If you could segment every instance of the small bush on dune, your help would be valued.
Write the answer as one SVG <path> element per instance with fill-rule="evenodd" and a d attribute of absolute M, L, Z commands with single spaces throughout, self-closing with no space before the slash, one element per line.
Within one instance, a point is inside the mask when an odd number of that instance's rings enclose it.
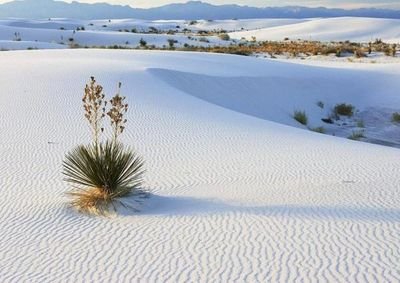
<path fill-rule="evenodd" d="M 142 47 L 146 47 L 147 45 L 147 43 L 142 37 L 139 42 L 141 48 Z"/>
<path fill-rule="evenodd" d="M 82 212 L 100 215 L 106 215 L 111 207 L 116 211 L 116 203 L 126 206 L 120 199 L 133 194 L 144 194 L 141 188 L 144 172 L 142 159 L 133 150 L 126 147 L 118 140 L 119 136 L 124 132 L 126 121 L 123 116 L 127 111 L 129 105 L 124 103 L 125 97 L 120 96 L 119 91 L 109 102 L 110 107 L 107 112 L 107 102 L 104 95 L 102 86 L 97 84 L 92 76 L 90 83 L 85 88 L 85 93 L 82 100 L 85 112 L 85 117 L 88 121 L 92 130 L 93 142 L 87 145 L 80 145 L 67 154 L 63 163 L 63 173 L 65 176 L 65 181 L 72 185 L 76 190 L 68 194 L 72 197 L 71 205 Z M 102 136 L 104 129 L 102 122 L 107 115 L 110 120 L 112 137 L 104 142 L 102 140 Z M 118 85 L 120 90 L 121 84 Z"/>
<path fill-rule="evenodd" d="M 230 38 L 229 34 L 225 33 L 223 33 L 219 35 L 219 37 L 221 40 L 228 41 L 230 40 Z"/>
<path fill-rule="evenodd" d="M 72 198 L 71 204 L 79 210 L 84 212 L 105 215 L 111 206 L 116 210 L 114 203 L 117 202 L 124 205 L 119 199 L 128 196 L 141 188 L 143 171 L 143 160 L 133 152 L 126 149 L 121 143 L 107 142 L 97 147 L 93 145 L 81 145 L 76 148 L 67 155 L 64 164 L 64 174 L 68 177 L 64 180 L 81 188 L 80 190 L 69 193 Z"/>
<path fill-rule="evenodd" d="M 399 123 L 400 123 L 400 113 L 398 112 L 396 112 L 392 114 L 392 122 Z"/>
<path fill-rule="evenodd" d="M 300 123 L 304 125 L 307 125 L 308 123 L 308 118 L 305 112 L 306 111 L 299 111 L 298 110 L 294 111 L 294 113 L 293 118 Z"/>
<path fill-rule="evenodd" d="M 320 127 L 312 128 L 311 130 L 318 133 L 325 134 L 326 132 L 325 128 L 321 126 Z"/>
<path fill-rule="evenodd" d="M 366 57 L 366 55 L 363 49 L 359 48 L 355 50 L 354 51 L 354 56 L 357 58 L 361 58 Z"/>
<path fill-rule="evenodd" d="M 341 103 L 342 104 L 337 104 L 334 108 L 334 114 L 339 115 L 351 117 L 355 114 L 354 113 L 355 108 L 353 105 L 349 104 Z"/>

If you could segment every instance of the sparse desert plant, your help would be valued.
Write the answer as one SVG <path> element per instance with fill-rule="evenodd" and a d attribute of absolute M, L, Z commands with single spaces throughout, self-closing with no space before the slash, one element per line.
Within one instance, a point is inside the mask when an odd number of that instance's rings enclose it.
<path fill-rule="evenodd" d="M 131 195 L 144 195 L 142 188 L 144 170 L 143 161 L 134 150 L 124 146 L 118 139 L 123 132 L 127 121 L 124 117 L 128 109 L 128 104 L 124 103 L 125 97 L 120 95 L 120 83 L 116 94 L 110 101 L 106 101 L 102 86 L 92 77 L 89 84 L 85 88 L 85 93 L 82 100 L 86 118 L 89 123 L 92 133 L 93 142 L 86 145 L 80 145 L 68 153 L 63 162 L 63 172 L 65 179 L 75 190 L 69 193 L 72 199 L 70 204 L 80 212 L 99 215 L 106 215 L 112 207 L 116 212 L 116 204 L 120 204 L 125 207 L 132 207 L 123 202 L 121 198 Z M 102 136 L 104 131 L 103 120 L 107 115 L 110 120 L 112 137 L 103 142 Z M 107 105 L 111 106 L 107 112 Z"/>
<path fill-rule="evenodd" d="M 230 38 L 229 34 L 225 33 L 222 33 L 218 36 L 221 40 L 228 41 L 230 40 Z"/>
<path fill-rule="evenodd" d="M 66 177 L 64 180 L 79 189 L 68 194 L 72 197 L 71 205 L 82 212 L 101 215 L 106 215 L 111 206 L 116 210 L 115 203 L 124 204 L 120 199 L 140 191 L 143 179 L 143 160 L 132 151 L 126 148 L 120 143 L 108 142 L 97 145 L 92 144 L 79 146 L 67 154 L 66 158 L 63 164 L 64 168 L 63 172 Z"/>
<path fill-rule="evenodd" d="M 169 48 L 172 49 L 174 48 L 175 43 L 178 43 L 178 41 L 174 39 L 171 39 L 171 38 L 167 40 L 168 44 L 169 44 Z"/>
<path fill-rule="evenodd" d="M 355 49 L 354 52 L 354 56 L 357 58 L 361 58 L 366 57 L 366 55 L 363 49 L 361 48 L 357 48 L 359 49 Z"/>
<path fill-rule="evenodd" d="M 313 131 L 318 133 L 325 134 L 326 132 L 325 128 L 321 126 L 320 127 L 312 128 L 310 129 Z"/>
<path fill-rule="evenodd" d="M 21 36 L 19 32 L 15 32 L 14 35 L 14 39 L 12 40 L 17 41 L 21 41 L 22 40 Z"/>
<path fill-rule="evenodd" d="M 392 114 L 392 122 L 396 123 L 400 123 L 400 113 L 398 112 L 396 112 Z"/>
<path fill-rule="evenodd" d="M 300 123 L 304 125 L 307 125 L 308 123 L 308 118 L 305 112 L 306 111 L 295 110 L 294 113 L 293 118 Z"/>
<path fill-rule="evenodd" d="M 146 47 L 147 45 L 147 43 L 142 37 L 139 42 L 139 43 L 141 47 Z"/>
<path fill-rule="evenodd" d="M 207 43 L 211 42 L 207 39 L 209 38 L 204 37 L 200 37 L 199 40 L 199 42 L 203 42 Z"/>
<path fill-rule="evenodd" d="M 324 102 L 320 101 L 318 101 L 317 104 L 318 107 L 322 109 L 324 109 Z"/>
<path fill-rule="evenodd" d="M 342 104 L 336 104 L 333 111 L 335 115 L 338 115 L 352 117 L 354 114 L 355 107 L 353 105 L 344 103 L 340 103 Z"/>
<path fill-rule="evenodd" d="M 365 131 L 363 130 L 356 130 L 358 131 L 353 131 L 351 135 L 348 138 L 348 139 L 355 140 L 359 141 L 360 139 L 365 138 L 365 133 L 364 135 Z"/>

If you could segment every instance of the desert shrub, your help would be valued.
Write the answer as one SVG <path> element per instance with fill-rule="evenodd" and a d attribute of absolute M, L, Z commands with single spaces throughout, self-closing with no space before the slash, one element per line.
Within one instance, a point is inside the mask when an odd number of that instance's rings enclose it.
<path fill-rule="evenodd" d="M 155 34 L 159 33 L 158 29 L 154 27 L 149 27 L 149 31 L 147 32 L 151 33 L 155 33 Z"/>
<path fill-rule="evenodd" d="M 65 181 L 81 189 L 68 193 L 72 198 L 71 204 L 80 211 L 87 213 L 99 214 L 102 215 L 106 214 L 111 206 L 115 209 L 115 203 L 125 204 L 119 199 L 135 193 L 139 191 L 142 185 L 143 167 L 143 160 L 132 151 L 125 148 L 121 143 L 108 142 L 97 145 L 93 144 L 79 146 L 67 154 L 64 163 L 64 169 Z"/>
<path fill-rule="evenodd" d="M 359 48 L 357 49 L 355 49 L 354 52 L 354 56 L 357 58 L 361 58 L 366 57 L 366 55 L 364 51 L 362 50 L 364 49 Z"/>
<path fill-rule="evenodd" d="M 230 38 L 229 34 L 225 33 L 222 33 L 218 36 L 221 40 L 228 41 L 230 40 Z"/>
<path fill-rule="evenodd" d="M 325 47 L 327 48 L 323 48 L 321 52 L 322 55 L 337 54 L 337 48 L 335 47 Z M 340 57 L 339 55 L 338 57 Z"/>
<path fill-rule="evenodd" d="M 396 55 L 396 44 L 391 45 L 393 46 L 388 46 L 384 47 L 384 53 L 386 56 L 390 56 L 395 57 Z"/>
<path fill-rule="evenodd" d="M 204 37 L 200 37 L 199 40 L 201 42 L 209 43 L 210 41 L 209 42 L 208 38 Z"/>
<path fill-rule="evenodd" d="M 334 111 L 333 109 L 335 115 L 338 115 L 352 117 L 354 114 L 355 107 L 353 105 L 349 104 L 341 103 L 342 104 L 338 104 L 334 107 Z"/>
<path fill-rule="evenodd" d="M 396 112 L 392 114 L 392 122 L 399 123 L 400 123 L 400 113 L 398 112 Z"/>
<path fill-rule="evenodd" d="M 173 50 L 175 43 L 178 43 L 178 41 L 174 39 L 168 39 L 167 41 L 171 50 L 172 48 Z"/>
<path fill-rule="evenodd" d="M 324 127 L 320 126 L 321 127 L 311 128 L 312 131 L 319 133 L 324 134 L 326 131 Z"/>
<path fill-rule="evenodd" d="M 104 215 L 108 213 L 111 207 L 116 211 L 116 204 L 127 205 L 120 199 L 130 195 L 145 193 L 141 188 L 144 174 L 143 161 L 134 150 L 124 146 L 119 140 L 119 136 L 124 132 L 127 121 L 124 117 L 128 109 L 128 104 L 124 103 L 126 97 L 120 96 L 120 84 L 116 95 L 106 102 L 102 86 L 97 84 L 93 76 L 90 82 L 85 88 L 85 93 L 82 100 L 86 118 L 91 128 L 93 141 L 87 145 L 80 145 L 68 153 L 63 162 L 63 172 L 65 179 L 75 190 L 69 193 L 72 199 L 70 204 L 81 212 L 100 215 Z M 107 116 L 110 121 L 112 137 L 103 141 L 102 136 L 105 130 L 102 121 Z"/>
<path fill-rule="evenodd" d="M 302 111 L 296 110 L 294 112 L 293 118 L 300 123 L 304 125 L 307 125 L 308 123 L 308 118 L 305 112 L 306 111 Z"/>
<path fill-rule="evenodd" d="M 347 138 L 353 140 L 357 140 L 357 141 L 363 138 L 365 138 L 364 132 L 365 134 L 364 130 L 360 130 L 356 131 L 353 131 L 351 135 Z"/>
<path fill-rule="evenodd" d="M 17 41 L 21 41 L 22 40 L 21 36 L 19 32 L 15 32 L 14 35 L 14 39 L 12 40 Z"/>
<path fill-rule="evenodd" d="M 320 101 L 318 101 L 317 104 L 318 107 L 322 109 L 324 109 L 324 102 Z"/>
<path fill-rule="evenodd" d="M 147 45 L 147 43 L 142 37 L 139 42 L 139 43 L 141 47 L 146 47 Z"/>

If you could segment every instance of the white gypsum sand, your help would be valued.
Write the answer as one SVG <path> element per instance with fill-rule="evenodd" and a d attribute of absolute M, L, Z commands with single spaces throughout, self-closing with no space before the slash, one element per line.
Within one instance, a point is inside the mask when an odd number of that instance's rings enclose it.
<path fill-rule="evenodd" d="M 291 112 L 295 104 L 320 99 L 334 102 L 334 94 L 362 107 L 372 105 L 400 107 L 399 99 L 392 90 L 399 89 L 399 65 L 348 65 L 344 67 L 309 66 L 228 55 L 149 51 L 75 50 L 0 52 L 0 132 L 0 222 L 0 282 L 284 282 L 303 281 L 336 282 L 399 282 L 400 242 L 400 162 L 398 149 L 351 141 L 283 125 L 292 123 Z M 61 164 L 65 153 L 78 144 L 90 141 L 89 129 L 82 114 L 81 99 L 84 85 L 92 74 L 111 95 L 119 80 L 123 83 L 122 91 L 130 105 L 124 143 L 135 146 L 147 161 L 146 187 L 152 191 L 152 196 L 145 200 L 140 212 L 123 211 L 117 218 L 86 217 L 67 208 L 65 192 L 71 189 L 62 181 Z"/>
<path fill-rule="evenodd" d="M 180 20 L 172 21 L 150 21 L 131 19 L 92 20 L 62 19 L 43 19 L 39 20 L 17 19 L 0 19 L 0 49 L 26 49 L 30 47 L 44 49 L 49 49 L 57 46 L 61 48 L 76 44 L 82 47 L 108 47 L 116 46 L 120 48 L 138 48 L 141 39 L 145 40 L 148 46 L 153 46 L 160 48 L 169 46 L 168 40 L 175 40 L 174 47 L 182 47 L 190 45 L 199 47 L 216 46 L 227 46 L 240 43 L 243 38 L 250 41 L 255 37 L 257 41 L 274 40 L 281 41 L 287 38 L 291 40 L 336 41 L 343 41 L 348 40 L 358 42 L 368 42 L 380 39 L 390 43 L 400 43 L 400 20 L 372 18 L 345 17 L 337 18 L 283 19 L 259 19 L 217 20 L 213 21 L 201 20 L 192 22 Z M 218 37 L 220 31 L 228 32 L 232 40 L 223 40 Z M 210 31 L 212 35 L 200 36 L 199 31 Z M 12 45 L 9 41 L 15 41 Z"/>
<path fill-rule="evenodd" d="M 284 40 L 286 37 L 293 41 L 298 39 L 316 41 L 345 41 L 347 40 L 355 42 L 372 42 L 377 39 L 381 39 L 386 42 L 393 43 L 400 43 L 400 19 L 394 19 L 369 18 L 355 17 L 339 17 L 337 18 L 318 18 L 307 21 L 264 28 L 245 31 L 241 31 L 230 33 L 231 37 L 237 39 L 245 38 L 249 40 L 253 37 L 260 41 L 271 40 Z"/>

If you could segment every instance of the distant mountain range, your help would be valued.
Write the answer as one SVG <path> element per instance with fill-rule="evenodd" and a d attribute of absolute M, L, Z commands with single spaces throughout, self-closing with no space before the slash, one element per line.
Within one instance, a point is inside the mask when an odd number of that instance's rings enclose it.
<path fill-rule="evenodd" d="M 246 6 L 232 5 L 213 5 L 197 1 L 193 1 L 182 4 L 171 4 L 160 7 L 146 9 L 134 8 L 129 6 L 115 5 L 100 3 L 91 4 L 75 2 L 69 3 L 51 0 L 16 0 L 11 2 L 0 4 L 0 18 L 14 17 L 25 18 L 48 18 L 53 17 L 86 19 L 135 18 L 139 19 L 152 20 L 162 19 L 166 20 L 179 19 L 187 20 L 208 19 L 227 19 L 274 18 L 301 18 L 324 17 L 341 17 L 345 16 L 385 18 L 400 19 L 400 10 L 378 9 L 369 8 L 350 10 L 339 9 L 296 7 L 297 6 L 259 8 Z"/>

